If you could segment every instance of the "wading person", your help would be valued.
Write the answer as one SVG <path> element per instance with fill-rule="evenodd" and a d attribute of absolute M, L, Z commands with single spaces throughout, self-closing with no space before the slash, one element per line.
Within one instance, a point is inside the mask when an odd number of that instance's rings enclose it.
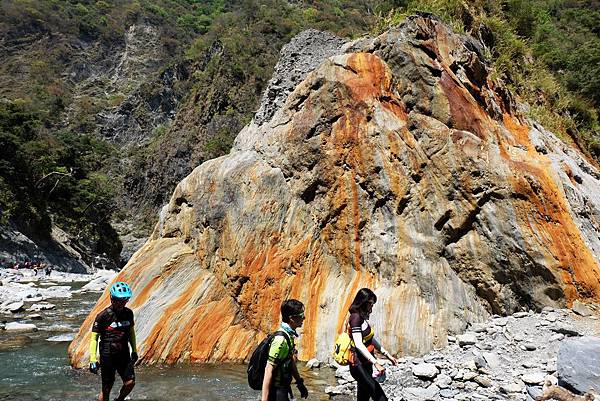
<path fill-rule="evenodd" d="M 133 388 L 135 384 L 134 365 L 138 358 L 136 346 L 136 340 L 134 328 L 134 316 L 132 310 L 124 306 L 133 295 L 129 285 L 123 282 L 117 282 L 110 287 L 111 305 L 96 316 L 92 330 L 90 345 L 90 372 L 95 373 L 101 370 L 102 388 L 99 397 L 99 401 L 109 401 L 110 395 L 115 379 L 115 372 L 119 374 L 123 383 L 116 401 L 123 401 Z M 99 361 L 97 351 L 99 338 L 100 342 L 99 347 Z M 131 344 L 131 354 L 129 348 Z"/>
<path fill-rule="evenodd" d="M 349 309 L 350 314 L 349 319 L 349 325 L 350 335 L 354 345 L 352 355 L 350 362 L 350 373 L 357 383 L 357 401 L 367 401 L 370 399 L 374 401 L 388 401 L 384 393 L 379 382 L 375 378 L 381 379 L 385 378 L 385 368 L 378 363 L 374 355 L 375 348 L 380 352 L 395 365 L 398 361 L 386 351 L 375 338 L 375 333 L 368 320 L 373 307 L 377 300 L 376 296 L 369 288 L 362 288 L 357 293 Z"/>
<path fill-rule="evenodd" d="M 291 387 L 292 378 L 295 379 L 296 385 L 302 398 L 308 398 L 308 391 L 303 382 L 298 372 L 295 359 L 296 355 L 296 351 L 294 338 L 298 336 L 296 329 L 302 326 L 305 317 L 304 312 L 304 305 L 298 300 L 291 299 L 283 302 L 281 306 L 281 312 L 282 322 L 270 345 L 269 349 L 268 360 L 265 368 L 261 398 L 262 401 L 289 401 L 292 392 Z"/>

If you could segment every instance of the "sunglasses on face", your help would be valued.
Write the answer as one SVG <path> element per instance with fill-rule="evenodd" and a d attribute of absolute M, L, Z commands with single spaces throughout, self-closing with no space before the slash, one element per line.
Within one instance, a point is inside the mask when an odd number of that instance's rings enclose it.
<path fill-rule="evenodd" d="M 112 300 L 113 302 L 125 304 L 126 303 L 129 301 L 129 298 L 113 298 Z"/>
<path fill-rule="evenodd" d="M 305 319 L 305 314 L 303 311 L 302 313 L 294 315 L 291 315 L 291 317 L 298 317 L 302 319 Z"/>

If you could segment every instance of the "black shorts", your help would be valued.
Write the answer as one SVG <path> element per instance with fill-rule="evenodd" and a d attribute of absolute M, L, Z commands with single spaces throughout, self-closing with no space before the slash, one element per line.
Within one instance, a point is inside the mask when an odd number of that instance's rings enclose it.
<path fill-rule="evenodd" d="M 115 379 L 115 373 L 118 373 L 123 382 L 135 379 L 134 364 L 131 360 L 129 355 L 116 355 L 114 356 L 100 356 L 100 366 L 102 382 L 103 386 L 108 385 L 113 386 Z"/>
<path fill-rule="evenodd" d="M 269 395 L 268 400 L 271 401 L 288 401 L 290 400 L 289 396 L 290 392 L 289 387 L 285 388 L 283 388 L 272 386 L 269 391 Z"/>

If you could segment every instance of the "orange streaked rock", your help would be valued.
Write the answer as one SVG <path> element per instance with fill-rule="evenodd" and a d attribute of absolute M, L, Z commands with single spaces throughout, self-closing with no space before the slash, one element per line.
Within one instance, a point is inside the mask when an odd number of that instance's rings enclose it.
<path fill-rule="evenodd" d="M 600 269 L 596 255 L 600 255 L 600 174 L 576 153 L 514 109 L 515 102 L 499 82 L 493 82 L 473 40 L 456 35 L 434 18 L 416 17 L 371 41 L 355 44 L 352 53 L 331 57 L 310 73 L 269 121 L 247 126 L 239 135 L 231 154 L 202 164 L 177 186 L 149 241 L 133 256 L 118 278 L 131 283 L 140 355 L 144 363 L 243 361 L 264 335 L 278 326 L 280 302 L 293 296 L 306 304 L 306 319 L 299 342 L 301 359 L 316 357 L 326 359 L 347 315 L 347 308 L 359 287 L 372 287 L 379 297 L 371 321 L 386 347 L 396 353 L 419 354 L 446 343 L 447 335 L 462 332 L 469 323 L 484 320 L 489 313 L 507 314 L 524 307 L 565 306 L 577 298 L 599 299 Z M 90 322 L 109 301 L 104 293 L 68 350 L 73 366 L 85 366 Z"/>

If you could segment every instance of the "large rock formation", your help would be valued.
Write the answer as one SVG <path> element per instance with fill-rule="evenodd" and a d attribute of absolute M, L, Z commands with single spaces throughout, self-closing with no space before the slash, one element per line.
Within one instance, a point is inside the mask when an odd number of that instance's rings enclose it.
<path fill-rule="evenodd" d="M 471 322 L 483 321 L 491 313 L 505 314 L 523 308 L 566 305 L 578 298 L 598 298 L 600 271 L 597 256 L 599 250 L 600 183 L 595 168 L 551 134 L 519 114 L 511 95 L 489 76 L 480 45 L 472 39 L 454 34 L 434 17 L 418 16 L 376 38 L 347 44 L 343 53 L 327 58 L 297 86 L 280 109 L 260 125 L 252 123 L 239 134 L 231 154 L 202 164 L 179 184 L 147 243 L 136 253 L 116 279 L 131 283 L 135 293 L 132 303 L 143 362 L 243 360 L 265 332 L 273 329 L 278 322 L 280 301 L 293 296 L 306 303 L 306 319 L 300 343 L 300 358 L 327 357 L 356 289 L 368 285 L 380 296 L 371 320 L 386 346 L 395 353 L 421 353 L 446 343 L 448 334 L 460 333 Z M 69 348 L 72 364 L 86 365 L 87 340 L 94 315 L 109 302 L 105 292 Z"/>

